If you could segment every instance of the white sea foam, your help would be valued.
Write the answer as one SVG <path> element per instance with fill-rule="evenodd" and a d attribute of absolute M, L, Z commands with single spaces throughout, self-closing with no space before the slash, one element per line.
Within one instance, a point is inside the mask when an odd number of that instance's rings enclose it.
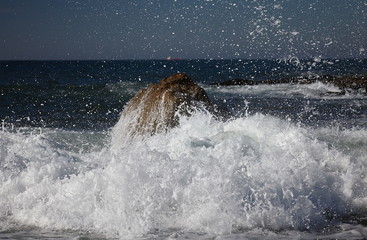
<path fill-rule="evenodd" d="M 88 151 L 80 151 L 55 144 L 55 137 L 50 132 L 36 135 L 0 132 L 0 209 L 1 229 L 6 230 L 15 226 L 34 226 L 46 229 L 91 231 L 124 238 L 173 229 L 188 232 L 202 232 L 212 234 L 225 234 L 246 230 L 253 231 L 258 228 L 268 230 L 318 230 L 338 223 L 343 218 L 365 211 L 367 206 L 367 179 L 365 175 L 367 164 L 367 131 L 363 129 L 343 130 L 332 128 L 313 129 L 301 127 L 274 117 L 259 114 L 220 123 L 208 114 L 198 113 L 189 118 L 182 118 L 180 126 L 168 132 L 125 143 L 119 137 L 117 141 L 100 149 L 88 148 Z"/>
<path fill-rule="evenodd" d="M 237 94 L 246 95 L 258 95 L 264 97 L 305 97 L 312 99 L 329 98 L 327 97 L 335 98 L 336 95 L 340 98 L 355 98 L 359 96 L 364 97 L 362 89 L 361 92 L 349 93 L 348 92 L 344 95 L 340 94 L 342 93 L 340 89 L 332 84 L 327 84 L 320 82 L 316 82 L 311 84 L 284 84 L 266 85 L 266 84 L 246 86 L 236 86 L 222 87 L 206 86 L 205 88 L 210 92 L 217 93 L 239 95 Z"/>

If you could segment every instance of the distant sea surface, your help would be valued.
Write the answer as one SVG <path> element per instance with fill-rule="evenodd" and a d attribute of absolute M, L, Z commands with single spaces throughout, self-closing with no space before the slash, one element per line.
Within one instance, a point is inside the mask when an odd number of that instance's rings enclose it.
<path fill-rule="evenodd" d="M 348 90 L 341 95 L 341 89 L 331 84 L 318 82 L 308 84 L 265 84 L 246 86 L 220 86 L 212 84 L 231 79 L 246 79 L 260 82 L 294 77 L 343 76 L 367 76 L 367 59 L 317 59 L 301 60 L 293 58 L 281 60 L 140 60 L 108 61 L 0 61 L 0 238 L 33 239 L 68 238 L 199 239 L 302 239 L 367 238 L 367 89 Z M 189 118 L 181 117 L 180 126 L 168 132 L 133 141 L 126 145 L 111 138 L 123 107 L 139 90 L 177 72 L 184 72 L 205 89 L 212 101 L 226 108 L 233 114 L 233 118 L 225 122 L 218 121 L 207 113 L 198 113 Z"/>

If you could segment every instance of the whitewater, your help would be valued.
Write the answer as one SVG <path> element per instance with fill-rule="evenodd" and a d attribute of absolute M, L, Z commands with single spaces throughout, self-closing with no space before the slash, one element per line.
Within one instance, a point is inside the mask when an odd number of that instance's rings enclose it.
<path fill-rule="evenodd" d="M 293 237 L 306 231 L 320 233 L 339 232 L 339 228 L 352 228 L 347 234 L 358 237 L 367 236 L 366 228 L 359 226 L 365 221 L 367 202 L 366 176 L 367 158 L 367 131 L 363 129 L 314 128 L 302 126 L 275 117 L 258 114 L 234 119 L 227 122 L 219 122 L 207 113 L 199 113 L 189 118 L 181 118 L 180 126 L 168 132 L 133 141 L 126 145 L 121 144 L 123 136 L 114 137 L 104 134 L 46 130 L 42 133 L 21 133 L 1 132 L 1 198 L 0 203 L 1 231 L 11 233 L 13 229 L 39 229 L 91 232 L 108 237 L 134 238 L 157 234 L 157 236 L 194 234 L 192 238 L 214 236 L 235 236 L 242 233 L 262 230 L 286 233 Z M 76 140 L 71 149 L 62 142 L 71 135 Z M 83 150 L 84 144 L 93 144 L 88 150 Z M 112 129 L 112 135 L 119 135 Z"/>

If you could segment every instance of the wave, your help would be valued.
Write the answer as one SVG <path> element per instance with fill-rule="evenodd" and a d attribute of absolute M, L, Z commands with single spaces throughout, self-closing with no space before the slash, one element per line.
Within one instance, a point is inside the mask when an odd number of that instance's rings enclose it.
<path fill-rule="evenodd" d="M 92 231 L 114 237 L 134 237 L 171 229 L 212 234 L 224 234 L 261 229 L 268 231 L 291 230 L 303 230 L 318 231 L 344 223 L 357 222 L 366 216 L 367 204 L 367 178 L 365 174 L 367 165 L 367 131 L 363 128 L 358 129 L 320 128 L 305 127 L 275 117 L 257 114 L 221 122 L 206 113 L 198 113 L 189 118 L 181 118 L 180 126 L 168 132 L 124 142 L 124 136 L 110 140 L 107 133 L 89 132 L 45 131 L 39 134 L 0 132 L 0 193 L 0 227 L 2 231 L 29 226 L 55 230 Z M 93 146 L 84 147 L 87 142 Z"/>
<path fill-rule="evenodd" d="M 349 92 L 344 92 L 339 88 L 329 83 L 316 82 L 309 84 L 271 84 L 240 86 L 219 87 L 217 86 L 205 86 L 205 88 L 209 93 L 211 92 L 215 94 L 238 95 L 238 94 L 250 96 L 272 97 L 281 98 L 295 98 L 297 97 L 313 99 L 338 98 L 346 99 L 365 98 L 365 91 L 361 89 L 359 91 Z"/>

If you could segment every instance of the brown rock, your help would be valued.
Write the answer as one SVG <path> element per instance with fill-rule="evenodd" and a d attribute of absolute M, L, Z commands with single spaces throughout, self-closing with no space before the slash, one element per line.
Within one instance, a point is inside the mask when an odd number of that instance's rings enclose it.
<path fill-rule="evenodd" d="M 157 84 L 151 84 L 146 88 L 139 91 L 126 105 L 122 113 L 120 121 L 125 121 L 125 125 L 128 129 L 129 134 L 135 135 L 152 134 L 165 131 L 170 128 L 177 126 L 179 122 L 179 115 L 189 116 L 197 109 L 206 109 L 210 111 L 214 108 L 205 91 L 190 79 L 190 77 L 183 73 L 179 73 L 163 79 Z"/>

